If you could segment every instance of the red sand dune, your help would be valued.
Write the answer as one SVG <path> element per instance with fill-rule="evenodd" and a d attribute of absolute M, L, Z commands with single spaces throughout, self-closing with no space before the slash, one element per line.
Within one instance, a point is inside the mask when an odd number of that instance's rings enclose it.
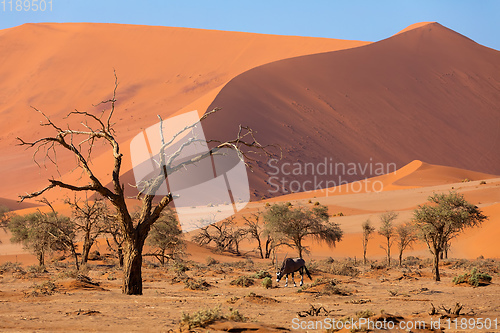
<path fill-rule="evenodd" d="M 110 98 L 114 83 L 113 68 L 116 69 L 119 81 L 117 111 L 115 115 L 117 137 L 122 143 L 133 137 L 141 130 L 157 122 L 157 114 L 161 114 L 164 118 L 187 107 L 194 109 L 201 107 L 202 112 L 221 88 L 235 76 L 256 66 L 289 57 L 361 46 L 368 42 L 318 38 L 266 35 L 246 33 L 163 27 L 107 24 L 28 24 L 0 31 L 0 78 L 0 114 L 2 118 L 0 125 L 0 145 L 1 157 L 0 168 L 1 182 L 0 197 L 15 198 L 19 194 L 39 189 L 46 184 L 46 179 L 55 174 L 51 168 L 46 172 L 37 168 L 31 160 L 31 152 L 15 146 L 17 135 L 29 141 L 52 132 L 49 128 L 37 126 L 43 118 L 29 107 L 34 106 L 42 110 L 64 127 L 67 121 L 72 125 L 80 124 L 81 119 L 61 119 L 76 108 L 98 115 L 102 107 L 92 108 L 92 104 Z M 73 158 L 60 154 L 61 173 L 65 173 L 73 167 Z M 108 149 L 98 146 L 97 155 Z"/>
<path fill-rule="evenodd" d="M 207 119 L 204 129 L 208 137 L 227 132 L 242 122 L 258 131 L 258 139 L 263 143 L 281 145 L 285 159 L 278 163 L 320 164 L 326 156 L 333 163 L 394 164 L 399 168 L 415 159 L 423 160 L 429 163 L 456 167 L 491 174 L 500 174 L 500 115 L 498 108 L 500 101 L 500 52 L 480 45 L 465 37 L 436 23 L 430 23 L 375 43 L 358 48 L 286 59 L 252 69 L 236 77 L 222 89 L 209 108 L 221 107 L 232 112 L 221 119 Z M 250 178 L 254 197 L 268 196 L 272 186 L 265 181 L 273 170 L 263 158 Z M 313 177 L 309 175 L 278 175 L 280 179 L 303 182 Z M 361 174 L 341 175 L 343 180 L 361 179 L 375 174 Z M 338 183 L 338 173 L 321 177 L 325 180 L 332 179 Z"/>

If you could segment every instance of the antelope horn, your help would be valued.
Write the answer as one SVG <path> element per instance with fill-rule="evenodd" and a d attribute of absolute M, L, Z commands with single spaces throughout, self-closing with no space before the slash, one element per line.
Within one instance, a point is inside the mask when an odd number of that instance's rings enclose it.
<path fill-rule="evenodd" d="M 287 257 L 287 253 L 288 254 L 287 252 L 283 260 L 282 264 L 284 264 Z"/>

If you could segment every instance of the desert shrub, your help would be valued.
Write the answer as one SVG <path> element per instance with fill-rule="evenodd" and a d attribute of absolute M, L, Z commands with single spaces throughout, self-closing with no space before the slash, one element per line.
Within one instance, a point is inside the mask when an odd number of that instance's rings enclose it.
<path fill-rule="evenodd" d="M 262 284 L 264 288 L 268 289 L 272 288 L 272 279 L 270 277 L 266 277 L 262 280 Z"/>
<path fill-rule="evenodd" d="M 180 274 L 185 272 L 189 270 L 189 268 L 184 262 L 180 261 L 175 261 L 172 265 L 170 269 L 176 274 Z"/>
<path fill-rule="evenodd" d="M 65 269 L 68 268 L 69 264 L 67 262 L 59 261 L 54 261 L 52 264 L 53 267 Z"/>
<path fill-rule="evenodd" d="M 485 273 L 479 272 L 477 268 L 475 266 L 471 271 L 470 273 L 465 273 L 461 275 L 456 276 L 453 280 L 454 285 L 455 284 L 459 284 L 466 283 L 472 286 L 477 287 L 481 285 L 486 283 L 486 284 L 491 282 L 492 278 L 491 276 Z"/>
<path fill-rule="evenodd" d="M 250 271 L 254 269 L 254 263 L 252 259 L 249 258 L 245 260 L 242 260 L 230 263 L 226 263 L 225 266 L 242 270 L 245 270 Z"/>
<path fill-rule="evenodd" d="M 266 202 L 265 205 L 266 207 L 270 207 L 270 203 L 268 202 Z"/>
<path fill-rule="evenodd" d="M 185 286 L 187 289 L 194 290 L 200 290 L 204 291 L 208 290 L 211 285 L 205 281 L 206 280 L 200 279 L 196 280 L 191 278 L 186 278 L 184 281 Z"/>
<path fill-rule="evenodd" d="M 244 322 L 248 319 L 242 315 L 239 311 L 238 309 L 229 308 L 229 310 L 230 312 L 225 316 L 228 320 L 236 322 Z"/>
<path fill-rule="evenodd" d="M 247 320 L 237 309 L 229 308 L 229 312 L 224 316 L 221 310 L 220 305 L 215 307 L 210 309 L 210 308 L 200 310 L 192 314 L 183 313 L 180 324 L 180 331 L 190 331 L 194 328 L 204 328 L 213 323 L 219 320 L 228 320 L 238 322 L 243 322 Z"/>
<path fill-rule="evenodd" d="M 357 318 L 367 318 L 371 317 L 375 315 L 375 313 L 370 310 L 361 310 L 363 311 L 358 311 L 356 314 Z"/>
<path fill-rule="evenodd" d="M 463 183 L 472 181 L 468 178 L 464 178 L 466 179 L 462 179 L 462 181 Z"/>
<path fill-rule="evenodd" d="M 321 203 L 317 201 L 313 204 L 316 206 L 319 206 L 320 204 Z"/>
<path fill-rule="evenodd" d="M 486 184 L 486 181 L 482 180 L 482 182 L 481 180 L 479 184 L 482 185 Z"/>
<path fill-rule="evenodd" d="M 211 309 L 206 309 L 200 310 L 192 314 L 192 315 L 185 313 L 182 314 L 180 325 L 181 330 L 191 330 L 192 328 L 199 327 L 203 328 L 214 322 L 223 318 L 221 311 L 220 306 L 217 306 Z"/>
<path fill-rule="evenodd" d="M 0 274 L 2 274 L 8 272 L 12 272 L 23 271 L 21 264 L 16 262 L 17 263 L 13 263 L 9 261 L 8 261 L 0 265 Z"/>
<path fill-rule="evenodd" d="M 43 283 L 37 284 L 34 283 L 31 287 L 32 290 L 24 293 L 25 297 L 33 297 L 45 295 L 51 295 L 55 293 L 55 291 L 56 287 L 54 283 L 50 281 L 44 281 Z"/>
<path fill-rule="evenodd" d="M 311 288 L 322 285 L 325 287 L 317 293 L 320 295 L 334 295 L 347 296 L 352 295 L 352 293 L 339 285 L 339 283 L 337 280 L 329 278 L 321 277 L 322 278 L 317 278 L 314 282 L 310 284 L 306 284 L 299 289 L 298 292 L 303 292 Z"/>
<path fill-rule="evenodd" d="M 421 260 L 420 258 L 413 256 L 407 256 L 407 257 L 403 259 L 403 264 L 409 266 L 415 266 L 419 264 L 420 264 Z"/>
<path fill-rule="evenodd" d="M 309 198 L 308 203 L 311 204 L 312 202 L 311 198 L 310 200 Z"/>
<path fill-rule="evenodd" d="M 336 262 L 334 261 L 330 266 L 328 272 L 335 275 L 339 275 L 346 276 L 355 277 L 359 275 L 360 273 L 359 269 L 355 268 L 353 264 L 348 262 Z"/>
<path fill-rule="evenodd" d="M 259 279 L 263 279 L 269 277 L 267 278 L 272 278 L 271 274 L 267 271 L 264 270 L 260 270 L 251 276 L 252 278 Z"/>
<path fill-rule="evenodd" d="M 211 266 L 215 265 L 219 263 L 220 262 L 210 256 L 209 255 L 206 259 L 207 266 Z"/>
<path fill-rule="evenodd" d="M 245 276 L 241 276 L 231 281 L 230 284 L 233 285 L 241 287 L 248 287 L 253 285 L 254 284 L 254 280 L 250 277 Z"/>

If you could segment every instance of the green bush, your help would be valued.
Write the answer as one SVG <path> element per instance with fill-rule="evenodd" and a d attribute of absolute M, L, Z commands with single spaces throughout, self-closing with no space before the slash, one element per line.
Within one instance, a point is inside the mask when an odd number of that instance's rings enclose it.
<path fill-rule="evenodd" d="M 12 272 L 23 271 L 21 264 L 16 262 L 17 263 L 13 263 L 9 261 L 8 261 L 0 265 L 0 274 L 2 274 L 6 272 Z"/>
<path fill-rule="evenodd" d="M 243 322 L 247 320 L 237 309 L 229 308 L 229 312 L 227 315 L 223 315 L 219 304 L 217 307 L 211 308 L 203 309 L 196 312 L 191 315 L 183 312 L 180 324 L 180 331 L 192 330 L 192 329 L 197 327 L 204 328 L 213 323 L 219 320 L 223 320 L 224 319 L 236 322 Z"/>
<path fill-rule="evenodd" d="M 253 285 L 254 284 L 254 280 L 252 278 L 245 276 L 241 276 L 236 279 L 233 280 L 229 283 L 232 285 L 243 287 L 248 287 Z"/>
<path fill-rule="evenodd" d="M 189 330 L 196 327 L 205 327 L 214 322 L 223 318 L 221 311 L 220 306 L 217 306 L 211 309 L 206 309 L 200 310 L 191 315 L 183 312 L 180 325 L 182 330 L 186 328 Z"/>
<path fill-rule="evenodd" d="M 480 286 L 481 283 L 490 283 L 492 279 L 492 278 L 489 274 L 479 272 L 475 266 L 471 271 L 470 273 L 465 273 L 461 275 L 456 276 L 453 280 L 454 285 L 455 284 L 459 284 L 466 283 L 472 286 L 476 287 Z"/>
<path fill-rule="evenodd" d="M 251 276 L 252 278 L 259 279 L 263 279 L 267 277 L 272 278 L 271 274 L 268 272 L 264 270 L 260 270 Z"/>
<path fill-rule="evenodd" d="M 226 319 L 227 319 L 234 322 L 244 322 L 248 319 L 242 315 L 239 311 L 238 309 L 229 308 L 229 313 L 226 317 L 225 315 Z"/>
<path fill-rule="evenodd" d="M 272 279 L 270 277 L 266 277 L 262 280 L 262 284 L 264 288 L 268 289 L 272 288 L 273 282 L 272 284 Z"/>

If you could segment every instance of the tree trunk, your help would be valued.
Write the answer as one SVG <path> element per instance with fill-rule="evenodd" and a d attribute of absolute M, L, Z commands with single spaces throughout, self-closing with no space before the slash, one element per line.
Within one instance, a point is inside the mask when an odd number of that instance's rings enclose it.
<path fill-rule="evenodd" d="M 71 247 L 71 251 L 74 257 L 76 270 L 79 271 L 80 268 L 78 260 L 78 256 L 74 244 L 72 244 Z"/>
<path fill-rule="evenodd" d="M 165 265 L 165 249 L 161 249 L 160 254 L 160 263 L 163 268 Z"/>
<path fill-rule="evenodd" d="M 124 265 L 124 256 L 122 246 L 120 246 L 122 245 L 118 246 L 117 253 L 119 261 L 119 267 L 123 267 Z"/>
<path fill-rule="evenodd" d="M 124 250 L 124 266 L 123 271 L 124 273 L 122 290 L 124 294 L 131 295 L 142 295 L 142 252 L 143 242 L 139 240 L 135 239 L 133 240 L 126 240 Z"/>
<path fill-rule="evenodd" d="M 265 249 L 266 247 L 265 254 L 265 258 L 268 259 L 269 259 L 272 251 L 273 250 L 272 241 L 269 236 L 268 236 L 266 240 L 266 244 Z"/>
<path fill-rule="evenodd" d="M 82 250 L 82 259 L 81 261 L 82 265 L 88 262 L 88 258 L 92 245 L 90 239 L 90 235 L 89 235 L 86 233 Z"/>
<path fill-rule="evenodd" d="M 388 266 L 390 267 L 391 262 L 390 247 L 390 243 L 388 238 L 387 247 L 387 252 Z"/>
<path fill-rule="evenodd" d="M 258 249 L 260 253 L 261 258 L 264 259 L 264 256 L 262 248 L 261 243 L 260 237 L 256 237 L 258 242 Z"/>
<path fill-rule="evenodd" d="M 439 264 L 439 260 L 441 252 L 436 251 L 434 257 L 434 273 L 435 281 L 440 281 Z"/>
<path fill-rule="evenodd" d="M 366 258 L 366 254 L 367 250 L 366 247 L 364 247 L 363 252 L 363 262 L 365 266 L 367 262 Z"/>
<path fill-rule="evenodd" d="M 400 250 L 399 255 L 399 265 L 402 266 L 402 260 L 403 250 Z"/>
<path fill-rule="evenodd" d="M 42 250 L 38 252 L 38 259 L 39 265 L 40 267 L 44 266 L 44 251 Z"/>

